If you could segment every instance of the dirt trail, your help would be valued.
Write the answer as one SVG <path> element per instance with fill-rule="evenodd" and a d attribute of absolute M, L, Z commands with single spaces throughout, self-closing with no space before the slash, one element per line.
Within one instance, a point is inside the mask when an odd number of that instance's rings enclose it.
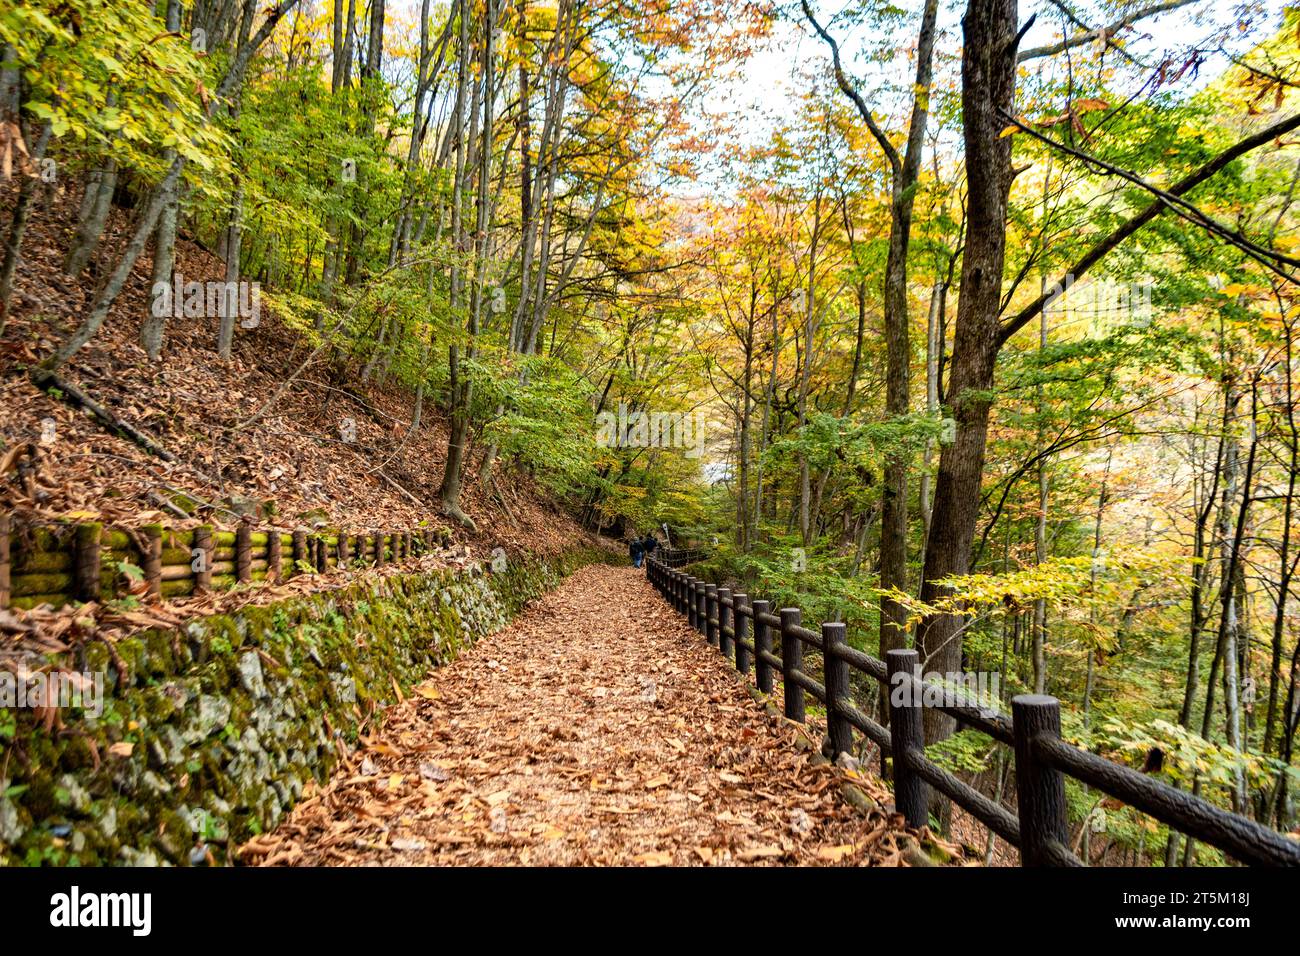
<path fill-rule="evenodd" d="M 412 698 L 388 711 L 381 727 L 327 785 L 306 798 L 277 830 L 244 845 L 245 862 L 295 865 L 530 864 L 899 864 L 910 837 L 881 811 L 866 817 L 847 805 L 839 793 L 840 770 L 811 764 L 811 755 L 795 747 L 795 734 L 751 700 L 736 672 L 662 601 L 637 570 L 591 565 L 525 611 L 514 623 L 434 673 Z M 860 785 L 888 804 L 888 794 L 867 780 Z"/>

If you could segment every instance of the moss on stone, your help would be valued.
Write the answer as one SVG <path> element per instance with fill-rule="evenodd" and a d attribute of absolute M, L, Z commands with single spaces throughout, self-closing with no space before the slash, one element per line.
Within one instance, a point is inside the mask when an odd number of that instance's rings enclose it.
<path fill-rule="evenodd" d="M 299 597 L 275 604 L 197 620 L 177 629 L 153 629 L 116 642 L 113 650 L 130 677 L 127 686 L 119 688 L 113 654 L 101 641 L 88 642 L 80 662 L 67 660 L 66 667 L 107 673 L 104 713 L 96 721 L 65 711 L 63 731 L 51 738 L 29 712 L 19 712 L 13 739 L 0 741 L 9 771 L 0 864 L 189 864 L 202 844 L 219 863 L 228 859 L 228 848 L 276 825 L 300 794 L 306 779 L 324 780 L 339 760 L 339 743 L 355 743 L 362 713 L 395 700 L 394 680 L 405 695 L 427 672 L 479 638 L 500 628 L 526 604 L 580 565 L 606 559 L 603 552 L 585 550 L 550 562 L 522 559 L 500 573 L 442 571 L 363 579 L 340 591 Z"/>

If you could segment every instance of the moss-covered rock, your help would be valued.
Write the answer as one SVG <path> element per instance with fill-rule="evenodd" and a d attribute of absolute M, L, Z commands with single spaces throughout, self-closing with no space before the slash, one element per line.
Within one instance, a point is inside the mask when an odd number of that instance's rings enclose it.
<path fill-rule="evenodd" d="M 124 865 L 181 865 L 228 860 L 228 847 L 274 827 L 300 796 L 308 779 L 325 780 L 346 747 L 355 743 L 361 717 L 404 694 L 463 647 L 505 625 L 528 601 L 555 587 L 572 569 L 607 557 L 600 551 L 576 551 L 559 560 L 519 560 L 494 573 L 485 568 L 367 578 L 344 589 L 196 620 L 180 628 L 145 631 L 109 646 L 93 641 L 59 666 L 105 674 L 103 712 L 95 720 L 76 709 L 64 710 L 62 726 L 48 733 L 29 711 L 15 711 L 16 721 L 0 725 L 0 764 L 9 776 L 0 780 L 0 864 Z"/>

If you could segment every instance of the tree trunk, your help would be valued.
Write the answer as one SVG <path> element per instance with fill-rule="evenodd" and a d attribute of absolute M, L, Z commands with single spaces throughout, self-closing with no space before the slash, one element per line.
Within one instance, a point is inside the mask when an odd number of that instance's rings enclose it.
<path fill-rule="evenodd" d="M 1016 0 L 970 0 L 963 23 L 963 132 L 968 193 L 968 224 L 948 394 L 956 426 L 955 440 L 941 452 L 921 596 L 928 603 L 943 597 L 947 590 L 938 581 L 967 572 L 977 520 L 995 366 L 1000 334 L 999 315 L 1005 249 L 1007 200 L 1012 179 L 1010 137 L 1000 136 L 1005 124 L 998 112 L 1014 110 L 1017 5 Z M 961 615 L 943 614 L 926 617 L 918 627 L 917 640 L 927 669 L 958 671 L 962 663 Z M 953 720 L 937 710 L 926 709 L 926 740 L 933 742 L 949 736 Z"/>

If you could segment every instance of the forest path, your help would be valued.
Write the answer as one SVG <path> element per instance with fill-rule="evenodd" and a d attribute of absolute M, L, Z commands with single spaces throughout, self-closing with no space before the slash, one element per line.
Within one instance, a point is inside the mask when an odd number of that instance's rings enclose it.
<path fill-rule="evenodd" d="M 843 773 L 795 747 L 795 732 L 754 703 L 736 671 L 662 600 L 638 570 L 595 565 L 579 570 L 505 628 L 433 673 L 412 698 L 388 710 L 380 728 L 326 786 L 308 795 L 276 830 L 246 845 L 242 858 L 251 863 L 316 865 L 521 864 L 888 864 L 901 862 L 909 836 L 881 811 L 865 816 L 846 804 L 837 785 Z M 888 794 L 871 780 L 857 783 L 885 801 Z"/>

